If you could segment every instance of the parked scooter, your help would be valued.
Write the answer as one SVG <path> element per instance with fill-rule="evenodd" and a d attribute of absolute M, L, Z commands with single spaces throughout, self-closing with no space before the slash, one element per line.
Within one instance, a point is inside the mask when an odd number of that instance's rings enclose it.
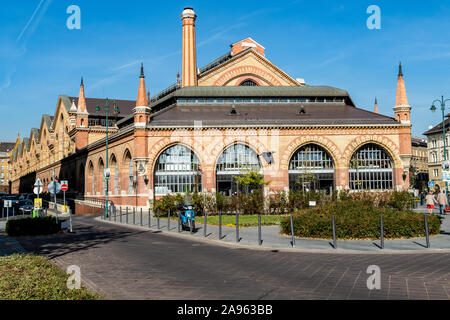
<path fill-rule="evenodd" d="M 180 213 L 180 221 L 182 229 L 183 230 L 191 230 L 191 227 L 193 232 L 195 231 L 195 210 L 193 205 L 183 205 L 185 204 L 178 206 L 178 209 Z"/>

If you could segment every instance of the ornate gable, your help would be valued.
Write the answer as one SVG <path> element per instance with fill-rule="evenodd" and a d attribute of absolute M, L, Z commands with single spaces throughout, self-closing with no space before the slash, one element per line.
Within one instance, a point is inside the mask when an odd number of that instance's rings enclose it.
<path fill-rule="evenodd" d="M 261 86 L 300 86 L 300 84 L 287 74 L 272 63 L 261 54 L 257 52 L 258 48 L 248 47 L 242 51 L 238 52 L 230 59 L 199 75 L 198 80 L 198 86 L 239 86 L 243 81 L 250 80 Z"/>

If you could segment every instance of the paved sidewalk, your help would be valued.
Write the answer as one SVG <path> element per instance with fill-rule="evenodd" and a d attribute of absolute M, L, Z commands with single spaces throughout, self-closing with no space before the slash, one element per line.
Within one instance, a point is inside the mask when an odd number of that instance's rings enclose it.
<path fill-rule="evenodd" d="M 206 225 L 206 238 L 204 235 L 204 217 L 197 216 L 196 219 L 196 232 L 190 234 L 190 231 L 181 231 L 181 235 L 191 236 L 196 238 L 235 244 L 267 248 L 280 249 L 292 248 L 291 236 L 283 236 L 279 234 L 280 226 L 263 226 L 261 230 L 262 245 L 258 246 L 258 227 L 239 228 L 239 242 L 236 242 L 236 227 L 222 227 L 222 238 L 219 240 L 219 226 Z M 384 250 L 381 249 L 380 240 L 337 240 L 337 251 L 348 250 L 368 252 L 400 251 L 437 250 L 450 250 L 450 220 L 449 215 L 444 215 L 441 227 L 441 235 L 430 236 L 430 248 L 426 248 L 426 238 L 418 238 L 387 240 L 384 241 Z M 142 220 L 140 210 L 133 215 L 133 212 L 128 211 L 128 221 L 124 210 L 122 213 L 122 219 L 120 223 L 119 211 L 116 216 L 112 215 L 108 222 L 125 225 L 132 225 L 149 229 L 148 211 L 142 211 Z M 332 245 L 332 240 L 322 239 L 311 239 L 295 238 L 295 248 L 303 250 L 313 250 L 336 251 Z M 150 229 L 167 233 L 178 233 L 178 228 L 177 221 L 171 220 L 169 231 L 168 219 L 161 218 L 158 229 L 156 217 L 151 217 Z M 421 207 L 415 211 L 422 212 L 426 212 L 426 207 Z M 99 216 L 98 220 L 102 220 Z"/>
<path fill-rule="evenodd" d="M 16 253 L 24 253 L 26 252 L 20 244 L 16 240 L 12 238 L 7 236 L 4 232 L 6 224 L 6 221 L 0 221 L 0 257 L 3 256 L 10 255 Z"/>

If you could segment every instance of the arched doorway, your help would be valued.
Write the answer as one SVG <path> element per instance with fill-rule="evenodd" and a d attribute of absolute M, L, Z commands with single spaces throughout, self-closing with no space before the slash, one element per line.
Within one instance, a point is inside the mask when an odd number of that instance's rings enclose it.
<path fill-rule="evenodd" d="M 201 179 L 202 177 L 199 159 L 191 149 L 183 145 L 178 144 L 168 148 L 161 153 L 156 162 L 154 172 L 154 186 L 155 194 L 161 195 L 165 194 L 183 192 L 200 192 L 202 189 Z"/>
<path fill-rule="evenodd" d="M 308 144 L 299 148 L 292 156 L 289 163 L 289 186 L 290 190 L 302 190 L 306 191 L 311 190 L 325 190 L 330 193 L 334 187 L 334 161 L 328 152 L 323 148 L 314 144 Z"/>
<path fill-rule="evenodd" d="M 393 161 L 387 152 L 381 147 L 373 143 L 369 143 L 362 146 L 354 153 L 350 161 L 349 170 L 349 184 L 351 190 L 386 190 L 393 189 L 394 184 L 393 177 Z"/>
<path fill-rule="evenodd" d="M 254 150 L 243 144 L 235 143 L 223 151 L 218 160 L 216 168 L 216 179 L 217 191 L 225 195 L 231 195 L 235 194 L 239 191 L 245 191 L 236 181 L 235 177 L 244 174 L 249 171 L 256 170 L 260 173 L 262 173 L 261 164 L 258 156 Z"/>

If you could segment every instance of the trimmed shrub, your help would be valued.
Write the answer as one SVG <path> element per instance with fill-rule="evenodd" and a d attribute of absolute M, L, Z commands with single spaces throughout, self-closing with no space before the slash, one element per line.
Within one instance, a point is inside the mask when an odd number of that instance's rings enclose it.
<path fill-rule="evenodd" d="M 49 235 L 58 233 L 61 229 L 61 219 L 56 224 L 56 219 L 53 217 L 38 217 L 34 218 L 30 218 L 7 220 L 5 232 L 10 236 L 28 236 L 45 235 Z"/>
<path fill-rule="evenodd" d="M 341 201 L 330 205 L 326 207 L 316 207 L 298 211 L 293 217 L 294 231 L 295 235 L 299 237 L 316 238 L 332 238 L 332 215 L 335 215 L 336 233 L 336 237 L 340 239 L 380 239 L 380 216 L 383 215 L 384 233 L 385 238 L 402 238 L 421 237 L 425 236 L 424 223 L 424 216 L 423 214 L 405 210 L 401 211 L 391 208 L 384 208 L 378 207 L 361 200 L 354 200 L 352 201 Z M 429 215 L 428 220 L 429 234 L 440 234 L 440 220 L 438 216 Z M 290 234 L 290 222 L 289 217 L 282 219 L 281 226 L 281 232 L 285 234 Z"/>
<path fill-rule="evenodd" d="M 153 204 L 155 215 L 158 208 L 159 210 L 159 215 L 162 217 L 167 217 L 168 215 L 168 211 L 170 210 L 172 216 L 176 211 L 177 213 L 177 208 L 179 204 L 183 204 L 184 202 L 184 196 L 180 194 L 171 194 L 163 196 L 159 199 L 155 200 Z"/>

